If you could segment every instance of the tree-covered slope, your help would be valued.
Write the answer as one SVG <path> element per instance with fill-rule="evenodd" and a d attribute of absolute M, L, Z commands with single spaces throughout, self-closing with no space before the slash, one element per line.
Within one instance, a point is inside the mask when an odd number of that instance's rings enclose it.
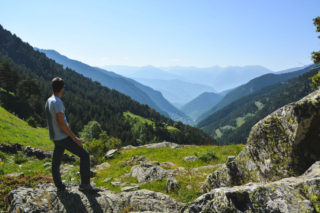
<path fill-rule="evenodd" d="M 107 86 L 109 88 L 114 89 L 128 96 L 142 104 L 146 104 L 158 112 L 167 117 L 179 121 L 186 123 L 190 123 L 188 117 L 166 100 L 159 91 L 157 91 L 134 80 L 130 79 L 109 71 L 95 67 L 90 66 L 79 61 L 74 60 L 62 55 L 56 51 L 52 50 L 36 49 L 46 54 L 46 56 L 54 60 L 58 63 L 63 65 L 64 67 L 68 67 L 83 75 L 92 79 L 92 80 L 100 82 L 103 86 Z"/>
<path fill-rule="evenodd" d="M 40 96 L 34 102 L 44 107 L 45 100 L 51 95 L 50 81 L 54 77 L 59 76 L 64 79 L 66 87 L 63 99 L 66 109 L 66 114 L 72 129 L 78 133 L 88 121 L 95 120 L 99 122 L 104 130 L 110 135 L 120 138 L 123 144 L 136 144 L 137 140 L 131 132 L 131 125 L 124 119 L 123 112 L 129 111 L 135 114 L 149 119 L 157 123 L 157 129 L 146 128 L 150 136 L 145 143 L 155 139 L 159 141 L 164 140 L 173 141 L 179 143 L 207 144 L 214 143 L 214 140 L 200 130 L 166 118 L 147 106 L 140 104 L 129 97 L 118 92 L 102 86 L 100 83 L 93 81 L 83 76 L 68 68 L 65 69 L 54 61 L 48 58 L 44 54 L 34 50 L 34 48 L 0 26 L 0 63 L 3 61 L 8 61 L 13 70 L 26 77 L 34 79 L 39 88 Z M 180 135 L 170 135 L 165 126 L 174 126 L 180 130 Z M 44 113 L 40 109 L 40 113 L 44 118 Z M 25 106 L 21 105 L 15 107 L 22 108 Z"/>
<path fill-rule="evenodd" d="M 306 73 L 301 76 L 284 82 L 280 82 L 261 89 L 249 95 L 237 100 L 217 111 L 198 124 L 198 127 L 202 129 L 207 133 L 216 138 L 220 144 L 241 143 L 246 143 L 249 132 L 253 125 L 261 119 L 280 107 L 291 102 L 296 101 L 310 93 L 312 89 L 310 85 L 310 77 L 316 73 L 316 68 Z"/>
<path fill-rule="evenodd" d="M 198 119 L 198 123 L 201 123 L 203 119 L 204 120 L 209 116 L 215 112 L 240 98 L 253 93 L 258 90 L 265 87 L 276 83 L 285 81 L 299 76 L 311 70 L 314 66 L 315 65 L 311 65 L 300 70 L 292 72 L 280 74 L 275 74 L 269 73 L 253 79 L 247 83 L 234 89 L 227 94 L 223 99 L 210 109 L 202 114 Z"/>
<path fill-rule="evenodd" d="M 200 95 L 188 103 L 184 105 L 181 109 L 182 111 L 194 120 L 197 120 L 198 116 L 210 109 L 210 108 L 216 104 L 224 97 L 216 93 L 210 92 L 205 92 Z"/>

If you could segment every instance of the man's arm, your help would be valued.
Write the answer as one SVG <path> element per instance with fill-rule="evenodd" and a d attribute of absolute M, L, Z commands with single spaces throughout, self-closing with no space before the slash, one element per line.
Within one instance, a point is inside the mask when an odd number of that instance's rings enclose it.
<path fill-rule="evenodd" d="M 59 125 L 59 126 L 63 132 L 65 132 L 68 136 L 72 138 L 72 140 L 78 144 L 80 146 L 82 146 L 82 141 L 77 137 L 75 135 L 66 124 L 64 121 L 64 114 L 60 112 L 56 113 L 56 118 Z"/>

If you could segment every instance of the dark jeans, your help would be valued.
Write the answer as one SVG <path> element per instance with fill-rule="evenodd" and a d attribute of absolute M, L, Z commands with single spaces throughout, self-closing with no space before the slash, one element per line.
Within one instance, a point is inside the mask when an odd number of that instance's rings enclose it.
<path fill-rule="evenodd" d="M 52 175 L 54 182 L 54 183 L 57 188 L 61 187 L 65 186 L 64 185 L 61 180 L 60 167 L 62 157 L 64 153 L 65 148 L 66 149 L 72 153 L 80 157 L 80 168 L 81 184 L 89 184 L 90 182 L 90 160 L 89 153 L 83 148 L 79 146 L 69 137 L 67 138 L 62 140 L 56 141 L 54 141 L 54 145 L 55 143 L 52 159 Z"/>

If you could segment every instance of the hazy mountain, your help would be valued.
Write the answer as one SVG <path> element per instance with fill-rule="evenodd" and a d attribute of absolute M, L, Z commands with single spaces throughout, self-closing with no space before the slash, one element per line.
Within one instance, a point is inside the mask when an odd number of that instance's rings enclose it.
<path fill-rule="evenodd" d="M 309 78 L 318 72 L 314 68 L 314 64 L 304 69 L 295 72 L 278 75 L 278 79 L 277 83 L 270 84 L 260 89 L 256 90 L 248 95 L 236 100 L 215 112 L 200 122 L 199 122 L 197 126 L 218 140 L 220 144 L 235 143 L 245 143 L 250 130 L 255 123 L 278 108 L 284 105 L 297 100 L 306 95 L 312 91 L 310 84 L 311 80 Z M 259 79 L 261 84 L 266 77 L 271 77 L 267 75 Z M 292 74 L 290 80 L 288 74 Z M 237 89 L 233 91 L 242 91 Z M 254 82 L 256 79 L 251 82 Z"/>
<path fill-rule="evenodd" d="M 269 85 L 275 84 L 276 83 L 285 81 L 303 74 L 309 71 L 314 66 L 310 66 L 303 69 L 297 71 L 286 73 L 280 74 L 270 73 L 253 79 L 247 83 L 234 89 L 226 94 L 222 100 L 206 112 L 204 113 L 200 116 L 199 117 L 197 121 L 199 122 L 212 114 L 217 111 L 240 98 L 253 93 L 258 90 Z"/>
<path fill-rule="evenodd" d="M 206 68 L 190 67 L 161 67 L 159 68 L 151 66 L 138 67 L 122 66 L 106 66 L 106 68 L 118 73 L 134 79 L 159 91 L 163 94 L 165 98 L 178 107 L 182 106 L 189 102 L 204 92 L 212 92 L 228 90 L 245 83 L 254 78 L 261 75 L 272 72 L 264 67 L 258 66 L 230 67 L 210 67 Z"/>
<path fill-rule="evenodd" d="M 216 66 L 214 67 L 203 68 L 191 67 L 174 67 L 162 68 L 166 71 L 172 74 L 179 75 L 182 80 L 203 85 L 204 84 L 214 88 L 215 90 L 220 91 L 227 90 L 243 84 L 254 78 L 262 75 L 267 73 L 271 73 L 272 71 L 264 67 L 260 66 L 245 66 L 241 67 L 237 66 L 223 67 Z"/>
<path fill-rule="evenodd" d="M 64 67 L 68 67 L 83 75 L 101 83 L 103 85 L 116 90 L 125 94 L 142 104 L 146 104 L 167 117 L 175 119 L 190 124 L 190 119 L 166 100 L 161 94 L 160 92 L 156 91 L 149 87 L 143 85 L 133 80 L 103 69 L 95 67 L 92 67 L 88 65 L 78 61 L 70 59 L 53 50 L 47 50 L 37 49 L 46 54 L 46 56 L 54 60 L 58 63 L 62 64 Z"/>
<path fill-rule="evenodd" d="M 204 92 L 215 92 L 215 90 L 211 87 L 205 85 L 190 83 L 176 79 L 172 80 L 149 79 L 148 79 L 136 78 L 134 79 L 136 80 L 143 84 L 151 87 L 155 89 L 160 91 L 164 96 L 165 98 L 175 105 L 175 106 L 180 107 L 187 103 L 198 96 Z"/>
<path fill-rule="evenodd" d="M 221 100 L 223 96 L 219 95 L 220 94 L 205 92 L 200 95 L 182 107 L 181 109 L 183 112 L 194 120 L 196 120 L 198 117 L 199 116 L 208 110 Z"/>

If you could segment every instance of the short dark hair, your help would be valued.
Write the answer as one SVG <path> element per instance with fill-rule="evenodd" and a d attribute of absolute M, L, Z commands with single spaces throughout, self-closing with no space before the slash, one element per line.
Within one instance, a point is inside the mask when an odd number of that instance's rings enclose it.
<path fill-rule="evenodd" d="M 58 77 L 56 77 L 52 79 L 52 89 L 54 93 L 56 93 L 60 91 L 64 86 L 64 82 L 62 78 Z"/>

